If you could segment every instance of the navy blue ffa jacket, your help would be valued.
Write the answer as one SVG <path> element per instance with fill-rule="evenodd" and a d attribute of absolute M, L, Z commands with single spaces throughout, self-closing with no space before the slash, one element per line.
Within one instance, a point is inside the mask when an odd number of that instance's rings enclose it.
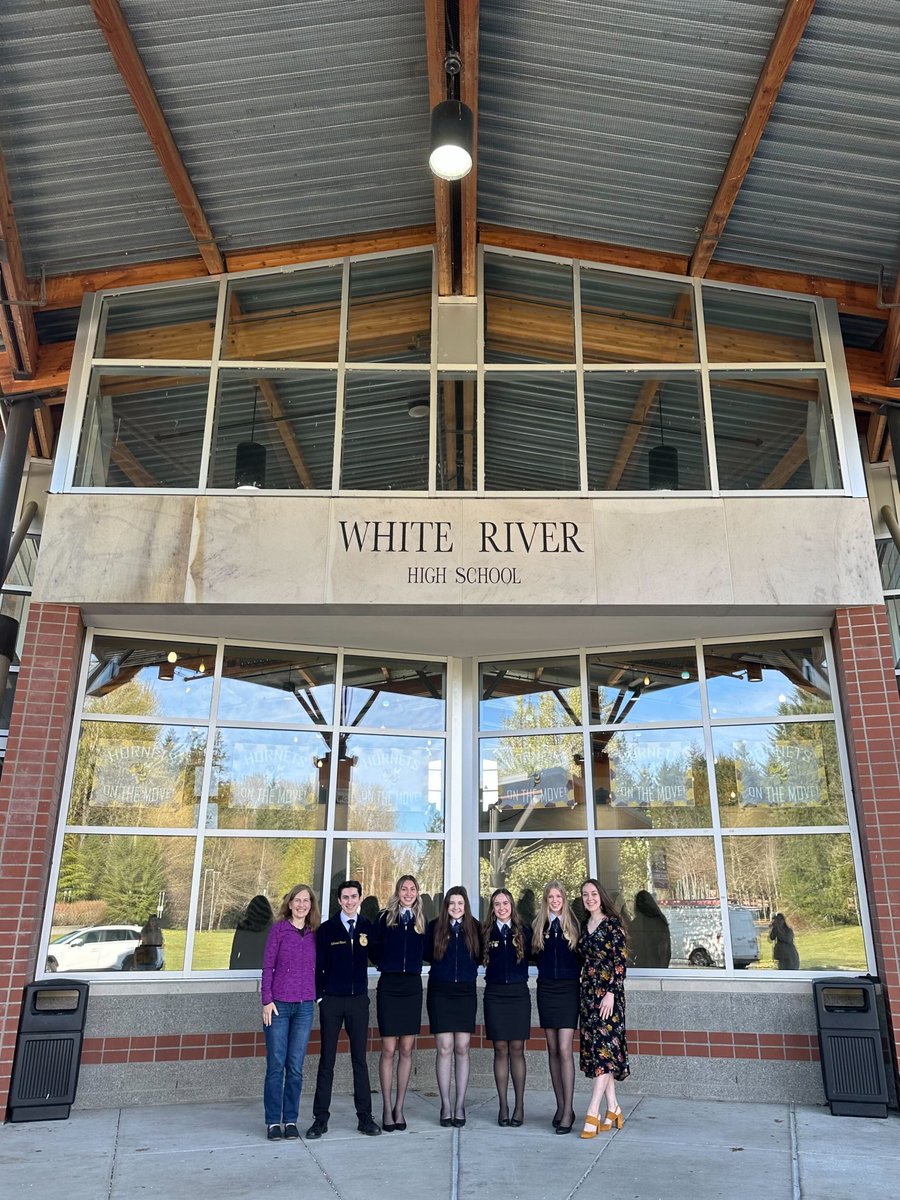
<path fill-rule="evenodd" d="M 434 959 L 434 944 L 437 921 L 433 920 L 429 924 L 426 932 L 424 958 L 430 965 L 430 978 L 437 982 L 472 982 L 476 979 L 479 965 L 481 946 L 480 932 L 478 940 L 478 955 L 473 959 L 461 927 L 456 930 L 451 929 L 447 947 L 444 956 L 439 959 Z"/>
<path fill-rule="evenodd" d="M 580 975 L 581 960 L 564 937 L 559 923 L 551 920 L 544 937 L 542 945 L 534 944 L 532 950 L 532 956 L 538 967 L 539 980 L 578 980 Z"/>
<path fill-rule="evenodd" d="M 504 927 L 502 933 L 495 921 L 491 927 L 488 939 L 485 978 L 486 984 L 506 984 L 527 981 L 532 938 L 532 930 L 528 925 L 522 928 L 524 953 L 522 961 L 517 961 L 516 951 L 513 941 L 513 930 L 509 927 Z"/>
<path fill-rule="evenodd" d="M 316 933 L 316 996 L 353 996 L 368 993 L 368 956 L 375 932 L 374 925 L 358 912 L 352 939 L 342 921 L 341 914 L 337 913 L 321 925 Z"/>
<path fill-rule="evenodd" d="M 399 916 L 396 924 L 388 925 L 386 913 L 381 913 L 375 928 L 374 940 L 370 947 L 369 956 L 372 962 L 384 973 L 400 973 L 417 975 L 421 973 L 425 943 L 425 935 L 415 932 L 413 918 L 406 925 Z"/>

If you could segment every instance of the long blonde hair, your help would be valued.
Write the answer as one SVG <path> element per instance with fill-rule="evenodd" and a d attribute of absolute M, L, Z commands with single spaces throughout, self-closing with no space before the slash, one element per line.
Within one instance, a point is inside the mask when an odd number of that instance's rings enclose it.
<path fill-rule="evenodd" d="M 387 927 L 398 924 L 401 905 L 399 897 L 399 890 L 403 883 L 411 882 L 415 885 L 417 892 L 416 900 L 412 907 L 414 931 L 419 934 L 424 934 L 426 927 L 426 920 L 421 898 L 421 890 L 418 882 L 414 876 L 408 874 L 400 877 L 396 882 L 394 891 L 383 911 L 385 915 Z"/>
<path fill-rule="evenodd" d="M 559 880 L 550 880 L 544 888 L 541 902 L 533 926 L 533 954 L 538 954 L 543 947 L 545 938 L 554 915 L 550 912 L 548 898 L 550 890 L 555 889 L 561 893 L 563 900 L 563 906 L 559 917 L 562 934 L 571 949 L 574 950 L 579 938 L 579 925 L 569 902 L 565 888 Z"/>

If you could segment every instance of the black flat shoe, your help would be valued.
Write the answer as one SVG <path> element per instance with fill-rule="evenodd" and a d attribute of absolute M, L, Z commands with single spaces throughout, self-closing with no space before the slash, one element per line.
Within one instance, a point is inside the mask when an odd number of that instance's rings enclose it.
<path fill-rule="evenodd" d="M 315 1140 L 321 1138 L 328 1130 L 328 1122 L 316 1118 L 313 1123 L 306 1132 L 305 1137 L 308 1140 Z"/>
<path fill-rule="evenodd" d="M 283 1138 L 282 1128 L 280 1124 L 272 1124 L 267 1127 L 267 1140 L 279 1140 Z"/>
<path fill-rule="evenodd" d="M 452 1122 L 454 1128 L 461 1128 L 466 1126 L 466 1120 L 465 1109 L 460 1117 L 454 1116 Z"/>
<path fill-rule="evenodd" d="M 300 1137 L 299 1130 L 296 1123 L 285 1123 L 284 1128 L 284 1139 L 297 1139 Z"/>
<path fill-rule="evenodd" d="M 371 1116 L 366 1116 L 358 1119 L 358 1131 L 368 1136 L 379 1136 L 383 1130 L 375 1123 Z"/>

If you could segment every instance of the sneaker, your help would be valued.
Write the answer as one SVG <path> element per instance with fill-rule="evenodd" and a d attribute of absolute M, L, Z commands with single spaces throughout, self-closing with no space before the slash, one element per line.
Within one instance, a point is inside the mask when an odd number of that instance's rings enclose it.
<path fill-rule="evenodd" d="M 267 1126 L 267 1140 L 278 1140 L 282 1139 L 282 1128 L 280 1124 L 271 1124 Z"/>
<path fill-rule="evenodd" d="M 327 1121 L 316 1119 L 306 1132 L 305 1137 L 308 1140 L 314 1140 L 320 1138 L 328 1129 Z"/>
<path fill-rule="evenodd" d="M 284 1139 L 298 1139 L 300 1136 L 298 1127 L 296 1123 L 286 1123 L 284 1127 Z"/>
<path fill-rule="evenodd" d="M 374 1121 L 370 1115 L 365 1117 L 360 1118 L 358 1124 L 358 1131 L 368 1136 L 377 1136 L 381 1134 L 382 1130 Z"/>

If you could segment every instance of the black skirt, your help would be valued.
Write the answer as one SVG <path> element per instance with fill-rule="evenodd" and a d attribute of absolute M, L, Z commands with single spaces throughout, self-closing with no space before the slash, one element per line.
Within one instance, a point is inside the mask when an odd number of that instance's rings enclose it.
<path fill-rule="evenodd" d="M 527 983 L 519 982 L 506 984 L 487 984 L 484 993 L 484 1013 L 486 1034 L 491 1041 L 504 1040 L 527 1040 L 530 1034 L 531 1024 L 531 999 Z"/>
<path fill-rule="evenodd" d="M 389 1037 L 416 1035 L 420 1032 L 422 1001 L 422 983 L 420 975 L 400 973 L 383 973 L 379 978 L 376 995 L 377 1020 L 380 1036 Z"/>
<path fill-rule="evenodd" d="M 429 978 L 427 992 L 427 1010 L 432 1034 L 447 1033 L 474 1033 L 475 1029 L 477 1003 L 476 998 L 476 984 L 474 980 L 467 982 L 443 982 Z"/>
<path fill-rule="evenodd" d="M 579 983 L 577 979 L 565 980 L 543 980 L 539 977 L 537 985 L 537 1004 L 540 1026 L 545 1029 L 574 1029 L 578 1027 L 579 1007 Z"/>

